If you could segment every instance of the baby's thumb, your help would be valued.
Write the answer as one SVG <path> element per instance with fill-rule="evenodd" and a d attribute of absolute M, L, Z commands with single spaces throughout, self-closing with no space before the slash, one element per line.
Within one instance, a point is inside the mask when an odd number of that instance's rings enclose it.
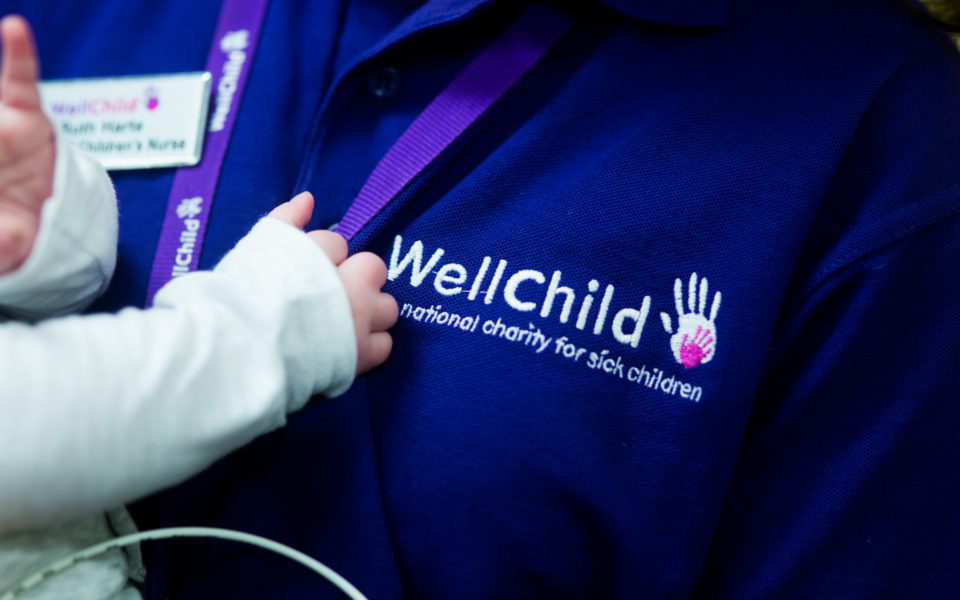
<path fill-rule="evenodd" d="M 289 201 L 278 206 L 269 213 L 268 217 L 274 218 L 293 226 L 299 229 L 303 229 L 308 223 L 312 214 L 314 203 L 313 195 L 309 192 L 302 192 Z"/>
<path fill-rule="evenodd" d="M 30 27 L 21 16 L 9 16 L 0 21 L 0 38 L 2 38 L 3 52 L 0 64 L 0 96 L 4 105 L 30 110 L 39 109 L 40 99 L 37 83 L 39 71 L 38 61 Z"/>

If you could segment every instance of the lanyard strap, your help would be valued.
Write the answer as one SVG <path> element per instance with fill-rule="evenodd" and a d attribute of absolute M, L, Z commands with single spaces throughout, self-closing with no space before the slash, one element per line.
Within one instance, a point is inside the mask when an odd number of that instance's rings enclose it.
<path fill-rule="evenodd" d="M 202 158 L 198 166 L 178 169 L 174 179 L 148 285 L 146 305 L 152 305 L 154 297 L 161 287 L 175 277 L 196 270 L 199 260 L 215 192 L 245 87 L 269 0 L 223 0 L 215 35 L 207 60 L 206 69 L 212 74 L 214 95 L 207 127 Z"/>
<path fill-rule="evenodd" d="M 527 72 L 573 24 L 573 19 L 536 5 L 526 11 L 443 90 L 409 126 L 378 163 L 336 228 L 338 232 L 349 241 Z"/>

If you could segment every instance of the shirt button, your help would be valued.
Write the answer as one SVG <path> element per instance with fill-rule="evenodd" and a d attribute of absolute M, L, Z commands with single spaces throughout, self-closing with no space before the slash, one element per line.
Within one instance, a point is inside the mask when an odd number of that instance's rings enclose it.
<path fill-rule="evenodd" d="M 391 67 L 381 67 L 372 71 L 368 76 L 367 84 L 369 90 L 374 97 L 381 99 L 388 99 L 393 97 L 399 92 L 401 84 L 401 76 L 398 69 Z"/>

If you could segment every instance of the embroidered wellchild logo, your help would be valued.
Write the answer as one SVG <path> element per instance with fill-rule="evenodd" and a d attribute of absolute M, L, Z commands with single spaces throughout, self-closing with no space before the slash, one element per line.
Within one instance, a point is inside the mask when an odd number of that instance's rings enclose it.
<path fill-rule="evenodd" d="M 442 262 L 447 255 L 443 247 L 428 251 L 420 239 L 406 245 L 402 236 L 396 235 L 388 261 L 388 280 L 392 282 L 408 276 L 411 288 L 418 288 L 432 279 L 432 289 L 441 296 L 452 297 L 459 296 L 467 301 L 489 305 L 500 302 L 519 313 L 537 313 L 541 319 L 550 319 L 581 331 L 591 331 L 595 336 L 610 335 L 615 342 L 637 349 L 654 301 L 650 295 L 643 295 L 638 305 L 618 303 L 615 286 L 592 279 L 584 286 L 571 287 L 561 270 L 546 272 L 534 269 L 510 267 L 510 262 L 487 255 L 473 268 L 467 263 Z M 707 314 L 708 280 L 692 273 L 685 299 L 683 282 L 677 277 L 674 287 L 674 298 L 677 315 L 676 331 L 670 315 L 660 312 L 664 329 L 670 336 L 670 347 L 676 362 L 689 369 L 711 361 L 716 351 L 717 336 L 715 323 L 721 302 L 721 292 L 715 292 Z M 479 314 L 466 316 L 443 311 L 441 305 L 419 306 L 405 302 L 401 308 L 401 315 L 415 320 L 442 325 L 447 323 L 472 332 L 480 318 Z M 502 325 L 503 336 L 512 341 L 522 339 L 531 344 L 535 334 L 542 336 L 539 328 L 529 322 L 529 328 Z M 484 324 L 483 334 L 494 334 L 502 324 L 501 318 Z M 565 357 L 578 360 L 588 349 L 569 343 L 571 354 Z M 541 353 L 552 339 L 543 336 L 544 344 L 536 353 Z M 568 337 L 557 338 L 557 344 L 566 344 Z M 677 380 L 669 378 L 671 385 Z"/>
<path fill-rule="evenodd" d="M 674 292 L 675 305 L 678 317 L 676 334 L 673 329 L 670 315 L 664 312 L 659 313 L 666 333 L 672 334 L 670 341 L 671 349 L 676 362 L 689 369 L 711 361 L 715 353 L 717 336 L 715 322 L 721 303 L 721 294 L 718 290 L 714 296 L 709 315 L 705 316 L 705 311 L 708 294 L 708 280 L 704 277 L 698 283 L 697 274 L 693 272 L 689 281 L 687 304 L 689 310 L 685 311 L 683 303 L 683 284 L 680 278 L 675 279 Z"/>

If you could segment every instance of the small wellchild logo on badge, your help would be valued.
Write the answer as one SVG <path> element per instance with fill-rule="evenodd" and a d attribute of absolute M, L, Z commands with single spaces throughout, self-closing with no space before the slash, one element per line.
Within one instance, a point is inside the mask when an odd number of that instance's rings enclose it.
<path fill-rule="evenodd" d="M 145 105 L 148 111 L 155 111 L 159 106 L 159 93 L 156 87 L 150 86 L 145 89 Z"/>

